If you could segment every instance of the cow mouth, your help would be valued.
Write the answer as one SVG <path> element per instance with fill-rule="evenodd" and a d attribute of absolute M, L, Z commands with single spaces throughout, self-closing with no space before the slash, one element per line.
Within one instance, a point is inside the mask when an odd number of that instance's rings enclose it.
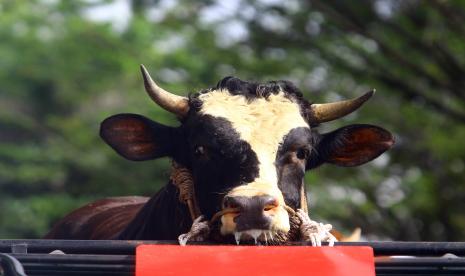
<path fill-rule="evenodd" d="M 269 245 L 284 242 L 283 237 L 284 233 L 280 232 L 276 232 L 271 230 L 255 229 L 246 230 L 234 232 L 235 241 L 237 245 L 244 244 L 267 245 Z"/>
<path fill-rule="evenodd" d="M 301 222 L 300 218 L 296 215 L 295 211 L 286 206 L 286 210 L 288 211 L 290 228 L 287 232 L 279 230 L 261 229 L 251 229 L 240 231 L 235 231 L 231 234 L 224 235 L 220 234 L 221 223 L 216 223 L 214 230 L 216 233 L 214 240 L 217 242 L 224 244 L 251 245 L 284 245 L 300 239 L 300 228 Z"/>
<path fill-rule="evenodd" d="M 302 222 L 295 212 L 289 212 L 289 220 L 290 228 L 288 232 L 257 229 L 248 230 L 234 233 L 234 237 L 237 244 L 256 245 L 285 245 L 295 241 L 299 241 L 301 239 L 300 230 L 300 226 Z"/>

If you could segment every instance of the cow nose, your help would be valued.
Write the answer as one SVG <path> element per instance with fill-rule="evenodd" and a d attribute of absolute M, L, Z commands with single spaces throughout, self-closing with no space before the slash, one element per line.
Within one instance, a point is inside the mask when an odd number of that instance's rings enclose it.
<path fill-rule="evenodd" d="M 242 196 L 226 197 L 224 201 L 224 206 L 227 208 L 231 208 L 238 209 L 238 215 L 233 219 L 236 224 L 236 231 L 244 231 L 254 229 L 270 230 L 273 214 L 273 210 L 279 207 L 278 201 L 275 197 L 266 195 L 259 195 L 250 197 Z"/>

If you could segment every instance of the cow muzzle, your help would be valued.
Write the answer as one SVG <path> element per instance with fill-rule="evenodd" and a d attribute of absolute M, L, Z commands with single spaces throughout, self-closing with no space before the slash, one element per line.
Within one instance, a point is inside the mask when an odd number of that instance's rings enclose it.
<path fill-rule="evenodd" d="M 277 235 L 285 234 L 290 230 L 289 217 L 281 192 L 269 193 L 254 193 L 248 194 L 243 191 L 233 191 L 226 196 L 223 201 L 223 208 L 224 212 L 221 218 L 221 226 L 220 230 L 221 234 L 225 236 L 230 234 L 234 235 L 237 243 L 241 241 L 251 240 L 265 242 L 272 240 Z"/>

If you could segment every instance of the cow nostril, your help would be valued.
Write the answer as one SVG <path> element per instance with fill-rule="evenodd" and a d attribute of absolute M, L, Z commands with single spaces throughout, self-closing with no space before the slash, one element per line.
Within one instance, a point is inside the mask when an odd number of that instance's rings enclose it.
<path fill-rule="evenodd" d="M 226 208 L 231 209 L 235 209 L 239 210 L 241 207 L 241 206 L 237 201 L 235 198 L 231 197 L 227 197 L 224 199 L 223 206 L 226 210 Z"/>
<path fill-rule="evenodd" d="M 263 209 L 265 212 L 268 211 L 272 210 L 278 207 L 280 205 L 276 202 L 274 202 L 272 203 L 266 204 Z"/>
<path fill-rule="evenodd" d="M 272 205 L 267 205 L 264 207 L 264 211 L 269 211 L 278 206 Z"/>
<path fill-rule="evenodd" d="M 279 204 L 276 198 L 271 197 L 267 199 L 264 205 L 263 209 L 265 212 L 276 208 L 280 205 Z"/>

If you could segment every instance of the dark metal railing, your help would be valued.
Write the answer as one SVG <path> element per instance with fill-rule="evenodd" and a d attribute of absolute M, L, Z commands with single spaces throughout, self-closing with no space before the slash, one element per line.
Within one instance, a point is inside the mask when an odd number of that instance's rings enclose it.
<path fill-rule="evenodd" d="M 106 241 L 96 240 L 92 241 L 70 240 L 0 240 L 0 267 L 10 275 L 14 270 L 23 267 L 27 275 L 133 275 L 135 266 L 135 248 L 141 244 L 178 244 L 174 241 Z M 344 243 L 335 243 L 340 246 L 369 246 L 374 248 L 376 275 L 465 275 L 465 242 L 358 242 Z M 307 243 L 293 243 L 292 245 L 310 245 Z M 25 275 L 18 271 L 16 275 Z"/>

